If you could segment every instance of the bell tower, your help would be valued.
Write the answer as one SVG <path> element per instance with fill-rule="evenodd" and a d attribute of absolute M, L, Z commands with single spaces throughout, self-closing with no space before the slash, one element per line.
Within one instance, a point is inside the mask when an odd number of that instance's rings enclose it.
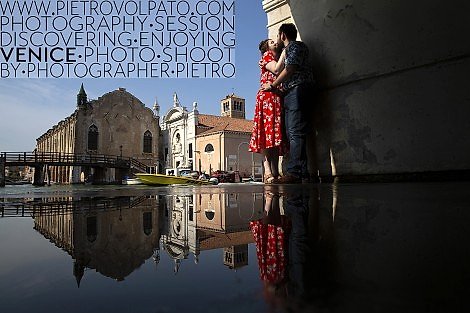
<path fill-rule="evenodd" d="M 245 119 L 245 99 L 235 95 L 233 92 L 232 94 L 228 95 L 223 99 L 221 101 L 221 116 L 223 116 L 235 118 Z"/>
<path fill-rule="evenodd" d="M 87 95 L 84 89 L 83 83 L 82 83 L 78 94 L 77 95 L 77 107 L 80 109 L 85 109 L 88 101 L 87 99 Z"/>

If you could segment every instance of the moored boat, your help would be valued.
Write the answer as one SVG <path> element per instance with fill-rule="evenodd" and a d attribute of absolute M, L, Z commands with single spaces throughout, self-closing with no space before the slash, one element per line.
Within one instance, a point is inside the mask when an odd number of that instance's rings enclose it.
<path fill-rule="evenodd" d="M 127 178 L 122 181 L 123 184 L 128 185 L 138 185 L 143 184 L 141 180 L 138 178 Z"/>
<path fill-rule="evenodd" d="M 145 184 L 148 185 L 162 185 L 185 184 L 199 184 L 197 185 L 206 184 L 210 184 L 209 182 L 200 180 L 194 179 L 190 177 L 184 177 L 167 175 L 159 174 L 147 174 L 139 173 L 135 175 Z"/>

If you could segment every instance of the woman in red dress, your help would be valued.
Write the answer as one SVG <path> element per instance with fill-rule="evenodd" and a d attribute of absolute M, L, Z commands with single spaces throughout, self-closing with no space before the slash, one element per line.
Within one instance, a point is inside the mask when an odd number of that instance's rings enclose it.
<path fill-rule="evenodd" d="M 278 92 L 265 91 L 259 90 L 257 94 L 254 118 L 254 125 L 249 146 L 249 151 L 259 153 L 263 153 L 264 157 L 263 163 L 264 171 L 264 183 L 272 183 L 279 175 L 279 170 L 278 166 L 279 160 L 279 155 L 282 155 L 283 145 L 284 145 L 282 131 L 282 99 Z M 261 42 L 259 46 L 262 57 L 259 63 L 261 69 L 260 86 L 266 83 L 272 83 L 276 78 L 275 72 L 277 74 L 283 65 L 282 59 L 278 61 L 279 51 L 277 44 L 272 39 L 266 39 Z"/>

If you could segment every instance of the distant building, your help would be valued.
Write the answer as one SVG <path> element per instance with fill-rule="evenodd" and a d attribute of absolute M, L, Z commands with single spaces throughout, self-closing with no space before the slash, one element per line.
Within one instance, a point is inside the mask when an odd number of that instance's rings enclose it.
<path fill-rule="evenodd" d="M 197 123 L 197 117 L 199 113 L 197 109 L 197 103 L 194 101 L 192 110 L 189 112 L 186 107 L 183 107 L 180 102 L 176 93 L 174 93 L 172 106 L 162 120 L 161 128 L 162 134 L 162 148 L 164 169 L 175 168 L 192 168 L 193 166 L 195 145 L 195 137 L 197 133 L 196 127 Z"/>
<path fill-rule="evenodd" d="M 197 102 L 193 103 L 192 110 L 188 111 L 186 107 L 182 106 L 175 92 L 173 99 L 173 106 L 163 118 L 161 127 L 163 136 L 163 145 L 162 150 L 165 169 L 178 168 L 188 168 L 209 173 L 215 170 L 240 171 L 241 176 L 250 176 L 254 172 L 260 175 L 261 159 L 260 154 L 252 154 L 248 152 L 248 144 L 253 126 L 253 121 L 245 119 L 245 100 L 233 94 L 227 96 L 221 100 L 221 116 L 200 114 L 197 108 Z"/>
<path fill-rule="evenodd" d="M 134 158 L 154 169 L 158 164 L 159 145 L 160 131 L 159 125 L 158 106 L 155 112 L 148 108 L 138 99 L 123 88 L 107 93 L 96 100 L 89 101 L 82 85 L 77 97 L 77 109 L 69 116 L 50 129 L 37 139 L 37 152 L 56 152 L 95 155 L 110 155 Z M 50 179 L 55 182 L 64 183 L 77 183 L 91 176 L 100 181 L 108 181 L 121 180 L 124 175 L 116 169 L 96 168 L 89 168 L 77 166 L 56 166 L 50 168 Z"/>
<path fill-rule="evenodd" d="M 248 151 L 248 144 L 250 139 L 253 126 L 253 121 L 236 118 L 224 117 L 209 115 L 199 115 L 199 123 L 200 129 L 206 129 L 196 136 L 196 149 L 199 153 L 195 154 L 195 161 L 198 165 L 198 169 L 207 173 L 217 170 L 233 171 L 238 170 L 241 176 L 246 177 L 253 175 L 261 176 L 261 166 L 262 158 L 261 154 L 252 153 Z"/>

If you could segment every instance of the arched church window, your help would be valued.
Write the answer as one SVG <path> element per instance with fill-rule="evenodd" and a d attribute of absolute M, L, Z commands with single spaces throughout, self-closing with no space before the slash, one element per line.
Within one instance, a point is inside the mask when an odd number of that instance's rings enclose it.
<path fill-rule="evenodd" d="M 95 216 L 90 216 L 86 218 L 86 223 L 87 227 L 86 230 L 87 239 L 89 242 L 93 242 L 96 240 L 97 236 L 97 217 Z"/>
<path fill-rule="evenodd" d="M 146 153 L 152 153 L 152 134 L 151 132 L 147 130 L 144 134 L 143 141 L 143 152 Z"/>
<path fill-rule="evenodd" d="M 99 134 L 98 129 L 95 125 L 91 125 L 88 130 L 88 150 L 97 150 L 98 146 L 98 136 Z"/>
<path fill-rule="evenodd" d="M 143 215 L 143 231 L 147 236 L 151 234 L 153 226 L 152 225 L 152 212 L 144 212 Z"/>
<path fill-rule="evenodd" d="M 207 144 L 205 147 L 204 151 L 207 153 L 210 153 L 214 151 L 213 145 L 211 144 Z"/>

